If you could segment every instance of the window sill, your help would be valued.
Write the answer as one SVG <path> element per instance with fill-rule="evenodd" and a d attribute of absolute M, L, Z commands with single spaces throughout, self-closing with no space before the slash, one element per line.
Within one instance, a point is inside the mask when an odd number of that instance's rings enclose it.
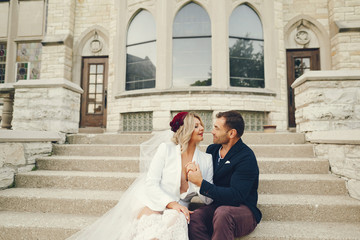
<path fill-rule="evenodd" d="M 165 95 L 186 94 L 222 94 L 245 95 L 256 95 L 276 97 L 276 92 L 267 89 L 253 88 L 237 88 L 233 87 L 226 89 L 217 89 L 209 87 L 202 87 L 204 88 L 179 89 L 181 88 L 173 89 L 163 89 L 165 90 L 157 89 L 146 89 L 127 91 L 115 95 L 116 99 L 132 97 L 137 97 L 155 95 Z"/>

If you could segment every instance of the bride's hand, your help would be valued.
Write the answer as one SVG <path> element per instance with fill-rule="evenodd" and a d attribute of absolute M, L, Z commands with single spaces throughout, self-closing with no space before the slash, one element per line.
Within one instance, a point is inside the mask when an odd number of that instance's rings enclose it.
<path fill-rule="evenodd" d="M 186 173 L 187 175 L 189 172 L 190 171 L 196 171 L 197 170 L 197 166 L 194 164 L 196 163 L 190 162 L 185 165 Z"/>
<path fill-rule="evenodd" d="M 166 206 L 167 208 L 176 210 L 180 213 L 183 213 L 184 214 L 186 219 L 189 225 L 190 219 L 190 214 L 194 213 L 192 212 L 194 211 L 189 211 L 187 207 L 183 206 L 177 202 L 173 201 L 175 202 L 171 202 Z"/>

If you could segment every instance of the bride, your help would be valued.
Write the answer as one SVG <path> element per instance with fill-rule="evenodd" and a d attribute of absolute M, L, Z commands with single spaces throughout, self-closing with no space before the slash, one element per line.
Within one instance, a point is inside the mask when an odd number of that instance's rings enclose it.
<path fill-rule="evenodd" d="M 212 182 L 213 173 L 212 156 L 197 149 L 199 142 L 203 140 L 204 129 L 202 120 L 197 114 L 190 112 L 179 112 L 170 123 L 172 134 L 167 131 L 155 134 L 152 138 L 141 145 L 140 156 L 140 172 L 143 172 L 122 196 L 117 205 L 95 222 L 69 238 L 69 240 L 79 239 L 108 240 L 146 240 L 151 239 L 168 240 L 172 239 L 187 240 L 188 236 L 187 224 L 189 223 L 191 211 L 189 211 L 188 206 L 192 198 L 197 195 L 206 204 L 210 204 L 213 200 L 200 194 L 199 187 L 187 181 L 187 173 L 199 168 L 205 180 Z"/>

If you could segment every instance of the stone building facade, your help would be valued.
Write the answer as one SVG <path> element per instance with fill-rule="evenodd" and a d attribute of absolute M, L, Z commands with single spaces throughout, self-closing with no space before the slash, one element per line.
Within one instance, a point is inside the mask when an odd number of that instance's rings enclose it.
<path fill-rule="evenodd" d="M 86 0 L 67 0 L 0 1 L 1 11 L 0 41 L 2 52 L 0 85 L 13 87 L 15 96 L 12 128 L 26 130 L 53 130 L 66 133 L 77 132 L 79 127 L 103 127 L 108 132 L 135 131 L 149 131 L 163 129 L 173 114 L 182 110 L 194 110 L 200 112 L 209 125 L 218 111 L 233 109 L 243 111 L 250 131 L 261 131 L 264 124 L 277 125 L 277 130 L 284 131 L 295 127 L 294 93 L 290 86 L 293 81 L 303 73 L 310 70 L 359 70 L 360 45 L 359 26 L 360 17 L 359 8 L 360 2 L 356 0 L 273 0 L 269 1 L 259 0 L 244 1 L 238 0 L 213 1 L 209 0 L 188 1 L 184 0 L 108 0 L 104 1 Z M 96 66 L 100 67 L 97 72 L 91 72 Z M 25 14 L 32 9 L 36 14 Z"/>
<path fill-rule="evenodd" d="M 322 130 L 316 120 L 303 123 L 295 104 L 295 92 L 291 86 L 298 77 L 313 69 L 327 77 L 333 72 L 346 80 L 348 74 L 359 80 L 360 58 L 360 0 L 179 0 L 12 0 L 0 2 L 0 108 L 2 112 L 2 127 L 19 131 L 48 131 L 60 133 L 63 137 L 66 133 L 77 133 L 79 129 L 93 127 L 101 128 L 108 132 L 150 132 L 166 128 L 172 115 L 181 110 L 193 110 L 199 112 L 205 121 L 208 132 L 217 112 L 233 109 L 241 111 L 244 115 L 248 131 L 263 131 L 263 125 L 276 125 L 278 131 L 314 132 Z M 360 126 L 360 109 L 356 108 L 351 121 L 345 127 L 352 130 Z M 301 124 L 311 126 L 304 130 L 300 129 Z M 358 91 L 355 99 L 360 99 Z"/>

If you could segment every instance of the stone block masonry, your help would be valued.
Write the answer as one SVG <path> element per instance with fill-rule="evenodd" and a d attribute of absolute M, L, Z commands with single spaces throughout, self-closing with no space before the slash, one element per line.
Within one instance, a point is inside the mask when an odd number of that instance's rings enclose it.
<path fill-rule="evenodd" d="M 52 143 L 61 141 L 61 136 L 58 132 L 42 131 L 23 131 L 0 129 L 0 190 L 14 186 L 14 177 L 16 173 L 28 172 L 36 169 L 36 159 L 40 157 L 50 155 L 52 151 Z"/>
<path fill-rule="evenodd" d="M 330 168 L 331 172 L 347 180 L 347 186 L 350 196 L 360 200 L 360 95 L 360 71 L 316 71 L 306 73 L 295 81 L 292 86 L 295 90 L 296 118 L 297 132 L 306 133 L 306 140 L 315 144 L 315 155 L 319 158 L 328 160 L 330 164 Z"/>
<path fill-rule="evenodd" d="M 13 119 L 12 125 L 14 130 L 26 130 L 47 131 L 51 131 L 63 133 L 77 133 L 78 131 L 80 104 L 80 94 L 82 93 L 82 89 L 76 85 L 64 79 L 47 80 L 21 81 L 15 84 L 15 95 Z"/>
<path fill-rule="evenodd" d="M 332 130 L 343 130 L 360 128 L 360 71 L 323 71 L 321 72 L 312 72 L 298 79 L 292 86 L 295 87 L 296 121 L 298 132 L 311 132 L 319 130 L 327 131 Z"/>

